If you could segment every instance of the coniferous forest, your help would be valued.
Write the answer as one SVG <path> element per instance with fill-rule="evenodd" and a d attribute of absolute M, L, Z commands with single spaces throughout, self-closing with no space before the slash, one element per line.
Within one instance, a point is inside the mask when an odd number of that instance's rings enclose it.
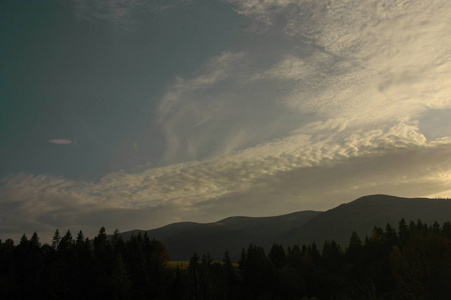
<path fill-rule="evenodd" d="M 252 244 L 243 249 L 237 264 L 233 262 L 226 250 L 222 261 L 213 261 L 208 254 L 199 255 L 194 253 L 187 268 L 169 266 L 169 259 L 165 246 L 160 242 L 140 233 L 124 241 L 117 230 L 109 237 L 103 227 L 92 241 L 84 236 L 81 231 L 74 238 L 69 230 L 62 236 L 57 229 L 50 244 L 41 244 L 37 232 L 29 238 L 24 235 L 17 245 L 10 239 L 0 243 L 0 299 L 216 299 L 449 299 L 451 294 L 451 223 L 427 225 L 421 221 L 407 223 L 403 218 L 396 227 L 389 224 L 384 228 L 375 227 L 371 235 L 361 238 L 355 232 L 351 235 L 349 243 L 344 249 L 334 241 L 327 241 L 320 247 L 314 243 L 309 245 L 284 247 L 274 243 L 267 254 L 262 247 Z"/>

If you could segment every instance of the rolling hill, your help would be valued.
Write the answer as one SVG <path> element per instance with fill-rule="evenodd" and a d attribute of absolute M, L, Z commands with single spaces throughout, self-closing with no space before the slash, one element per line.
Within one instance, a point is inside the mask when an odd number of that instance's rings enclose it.
<path fill-rule="evenodd" d="M 385 227 L 388 222 L 397 229 L 399 221 L 403 218 L 408 222 L 420 219 L 424 222 L 430 224 L 437 220 L 440 224 L 446 221 L 451 221 L 451 199 L 406 198 L 384 195 L 372 195 L 362 197 L 354 201 L 344 204 L 320 214 L 302 226 L 294 229 L 286 235 L 286 239 L 283 244 L 297 244 L 309 243 L 314 241 L 321 244 L 326 240 L 334 240 L 344 247 L 348 244 L 352 231 L 356 231 L 363 240 L 366 234 L 371 234 L 374 226 Z"/>
<path fill-rule="evenodd" d="M 388 222 L 396 228 L 401 217 L 408 221 L 420 219 L 424 222 L 431 223 L 436 221 L 440 223 L 451 220 L 451 199 L 404 198 L 385 195 L 372 195 L 363 197 L 325 212 L 313 211 L 303 211 L 275 217 L 230 217 L 217 222 L 207 223 L 182 222 L 147 231 L 148 235 L 162 241 L 167 247 L 171 260 L 189 260 L 195 251 L 199 254 L 208 253 L 215 259 L 221 259 L 225 250 L 229 250 L 233 258 L 237 259 L 242 248 L 253 242 L 268 249 L 273 243 L 279 243 L 285 246 L 296 244 L 300 245 L 315 242 L 321 246 L 325 240 L 336 240 L 343 248 L 346 247 L 352 232 L 354 229 L 363 239 L 366 234 L 371 234 L 373 227 L 378 226 L 384 227 Z M 122 236 L 126 239 L 141 229 L 122 233 Z"/>

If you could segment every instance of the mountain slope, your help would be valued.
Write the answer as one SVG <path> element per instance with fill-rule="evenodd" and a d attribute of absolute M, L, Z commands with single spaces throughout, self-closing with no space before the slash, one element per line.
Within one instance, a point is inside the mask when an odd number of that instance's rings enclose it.
<path fill-rule="evenodd" d="M 399 221 L 403 218 L 408 222 L 412 220 L 416 222 L 419 218 L 424 222 L 430 224 L 437 220 L 441 224 L 446 221 L 451 220 L 451 200 L 447 199 L 404 198 L 386 195 L 372 195 L 362 197 L 352 202 L 338 206 L 319 215 L 303 225 L 287 234 L 285 242 L 290 244 L 297 243 L 299 244 L 315 242 L 321 245 L 326 240 L 335 240 L 344 247 L 348 245 L 351 234 L 355 230 L 363 240 L 366 234 L 370 235 L 374 226 L 385 227 L 388 222 L 397 229 Z"/>
<path fill-rule="evenodd" d="M 405 198 L 383 195 L 372 195 L 359 198 L 352 202 L 341 205 L 325 212 L 305 211 L 280 216 L 255 218 L 249 217 L 231 217 L 217 222 L 204 224 L 189 222 L 171 224 L 160 228 L 147 231 L 148 235 L 162 241 L 168 249 L 171 260 L 188 260 L 195 251 L 199 254 L 208 253 L 215 259 L 221 259 L 225 250 L 229 250 L 233 258 L 237 259 L 242 248 L 252 243 L 263 246 L 267 249 L 274 243 L 279 243 L 285 246 L 296 244 L 300 245 L 315 242 L 321 247 L 325 240 L 336 240 L 344 249 L 348 244 L 352 231 L 356 231 L 363 240 L 366 234 L 370 235 L 374 226 L 385 227 L 388 222 L 397 229 L 399 221 L 403 218 L 408 222 L 420 219 L 429 224 L 435 221 L 442 223 L 451 220 L 451 200 L 445 199 Z M 132 233 L 136 234 L 138 231 L 122 233 L 124 238 L 128 238 Z"/>
<path fill-rule="evenodd" d="M 199 223 L 186 222 L 182 223 L 175 223 L 159 228 L 147 231 L 149 237 L 158 239 L 167 247 L 171 260 L 187 260 L 196 252 L 200 255 L 204 253 L 209 253 L 215 259 L 221 259 L 227 249 L 236 259 L 242 248 L 247 247 L 249 243 L 253 243 L 267 247 L 278 241 L 280 236 L 284 235 L 292 229 L 300 226 L 322 212 L 312 211 L 303 211 L 285 215 L 273 217 L 230 217 L 217 222 L 203 224 Z M 133 234 L 137 234 L 138 231 L 121 233 L 125 240 Z"/>

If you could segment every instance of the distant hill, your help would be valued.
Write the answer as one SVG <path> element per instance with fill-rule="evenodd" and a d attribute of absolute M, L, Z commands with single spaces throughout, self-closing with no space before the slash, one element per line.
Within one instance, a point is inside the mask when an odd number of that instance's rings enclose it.
<path fill-rule="evenodd" d="M 388 223 L 397 228 L 399 220 L 403 218 L 408 222 L 420 218 L 423 222 L 430 223 L 437 221 L 441 223 L 451 220 L 451 200 L 445 199 L 405 198 L 383 195 L 372 195 L 359 198 L 352 202 L 341 205 L 325 212 L 311 211 L 303 211 L 275 217 L 231 217 L 217 222 L 204 224 L 191 222 L 175 223 L 160 228 L 147 231 L 148 235 L 162 241 L 168 249 L 171 260 L 188 260 L 194 252 L 201 254 L 209 252 L 214 259 L 221 259 L 225 250 L 229 250 L 233 258 L 237 259 L 242 248 L 247 247 L 249 243 L 255 243 L 268 249 L 273 243 L 280 243 L 285 246 L 315 242 L 321 246 L 325 240 L 335 240 L 345 248 L 354 229 L 363 238 L 371 233 L 374 226 L 384 227 Z M 140 230 L 121 233 L 125 240 Z"/>
<path fill-rule="evenodd" d="M 344 204 L 320 214 L 308 222 L 286 234 L 283 244 L 299 244 L 315 242 L 321 245 L 326 240 L 336 240 L 343 248 L 348 245 L 352 231 L 356 231 L 363 240 L 366 234 L 370 235 L 374 226 L 385 227 L 388 222 L 397 229 L 399 221 L 403 218 L 408 222 L 420 219 L 424 222 L 430 224 L 437 220 L 441 225 L 446 221 L 451 221 L 451 199 L 404 198 L 386 195 L 373 195 L 361 197 L 349 203 Z"/>
<path fill-rule="evenodd" d="M 174 223 L 160 228 L 147 231 L 149 237 L 158 239 L 167 247 L 171 260 L 189 260 L 195 251 L 200 255 L 208 252 L 215 259 L 222 259 L 224 253 L 227 249 L 231 253 L 233 258 L 237 258 L 242 248 L 247 247 L 249 243 L 253 243 L 263 246 L 268 247 L 279 240 L 279 238 L 294 228 L 300 227 L 307 222 L 321 213 L 316 211 L 302 211 L 285 215 L 272 217 L 230 217 L 216 222 L 204 224 L 200 223 L 188 222 Z M 137 234 L 140 230 L 136 230 L 122 233 L 123 238 L 127 239 L 133 234 Z"/>

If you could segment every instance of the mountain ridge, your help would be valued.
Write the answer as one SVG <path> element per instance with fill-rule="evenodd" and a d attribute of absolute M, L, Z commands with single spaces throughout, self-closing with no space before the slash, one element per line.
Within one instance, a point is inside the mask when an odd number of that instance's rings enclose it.
<path fill-rule="evenodd" d="M 221 259 L 227 249 L 233 258 L 237 259 L 242 248 L 252 243 L 262 246 L 267 249 L 275 242 L 286 246 L 308 244 L 314 242 L 321 246 L 327 240 L 336 240 L 344 249 L 347 245 L 352 231 L 356 231 L 363 240 L 366 235 L 370 235 L 374 226 L 384 227 L 388 222 L 396 229 L 399 221 L 403 218 L 408 222 L 420 219 L 424 222 L 429 223 L 436 221 L 440 223 L 451 220 L 451 199 L 409 198 L 380 194 L 360 197 L 350 202 L 341 204 L 326 211 L 319 211 L 305 210 L 277 216 L 261 217 L 231 216 L 211 223 L 181 222 L 173 223 L 159 228 L 148 230 L 135 230 L 122 233 L 123 238 L 126 239 L 139 232 L 146 232 L 152 238 L 156 238 L 164 243 L 172 260 L 189 260 L 195 251 L 199 254 L 208 253 L 215 259 Z"/>

